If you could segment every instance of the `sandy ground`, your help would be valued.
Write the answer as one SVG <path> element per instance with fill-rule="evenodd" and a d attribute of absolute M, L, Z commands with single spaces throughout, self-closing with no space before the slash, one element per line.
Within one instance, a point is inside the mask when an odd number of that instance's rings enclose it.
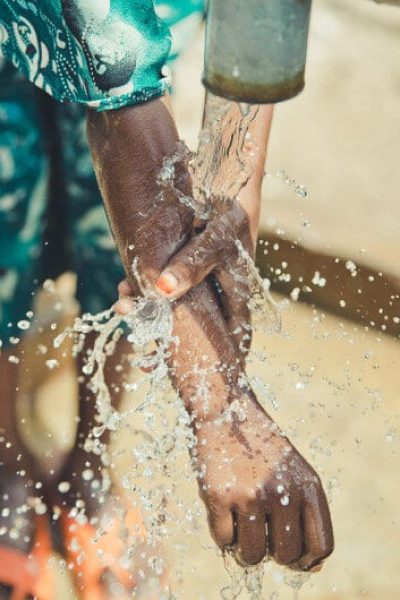
<path fill-rule="evenodd" d="M 400 179 L 398 174 L 400 75 L 400 10 L 369 4 L 364 0 L 316 0 L 306 90 L 298 99 L 278 107 L 272 137 L 268 170 L 271 174 L 283 169 L 309 190 L 308 200 L 302 200 L 273 176 L 266 180 L 264 228 L 282 228 L 311 247 L 324 248 L 352 258 L 361 254 L 371 265 L 400 274 L 400 247 L 398 235 Z M 284 336 L 256 334 L 255 349 L 266 348 L 268 361 L 251 365 L 279 400 L 279 408 L 274 415 L 308 459 L 317 467 L 330 494 L 336 537 L 336 551 L 321 573 L 312 577 L 299 594 L 303 600 L 355 600 L 359 598 L 395 600 L 399 597 L 400 543 L 398 462 L 400 446 L 399 412 L 400 358 L 398 342 L 313 311 L 308 307 L 295 303 L 283 314 Z M 169 539 L 173 574 L 180 562 L 186 576 L 176 590 L 184 600 L 216 600 L 227 578 L 220 559 L 216 555 L 203 524 L 193 535 L 184 530 Z M 64 448 L 71 442 L 75 386 L 68 366 L 57 373 L 41 387 L 36 436 L 42 450 L 54 455 L 54 448 L 42 433 L 46 427 Z M 177 112 L 183 136 L 194 146 L 201 117 L 201 34 L 177 70 Z M 284 600 L 292 598 L 292 590 L 282 583 L 282 571 L 267 568 L 264 600 Z M 65 575 L 59 577 L 58 600 L 72 600 L 75 596 Z M 184 487 L 188 505 L 195 503 L 195 484 Z M 130 468 L 125 459 L 120 459 L 119 474 Z M 115 443 L 129 447 L 130 439 L 124 437 Z M 59 399 L 54 412 L 54 398 Z"/>

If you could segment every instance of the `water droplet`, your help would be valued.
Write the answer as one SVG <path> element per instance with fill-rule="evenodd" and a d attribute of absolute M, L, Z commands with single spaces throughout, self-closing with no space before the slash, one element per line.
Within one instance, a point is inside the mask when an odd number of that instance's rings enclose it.
<path fill-rule="evenodd" d="M 55 359 L 50 359 L 45 361 L 46 366 L 51 370 L 55 369 L 55 368 L 59 367 L 59 362 Z"/>
<path fill-rule="evenodd" d="M 58 489 L 60 493 L 66 493 L 70 490 L 71 486 L 69 482 L 67 481 L 62 481 L 64 482 L 60 482 L 58 486 Z"/>

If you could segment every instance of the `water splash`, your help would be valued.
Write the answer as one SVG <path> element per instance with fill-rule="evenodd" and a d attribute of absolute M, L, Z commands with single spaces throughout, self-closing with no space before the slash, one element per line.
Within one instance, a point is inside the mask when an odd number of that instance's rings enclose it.
<path fill-rule="evenodd" d="M 309 579 L 310 575 L 309 573 L 295 572 L 287 570 L 284 575 L 284 581 L 286 585 L 293 589 L 293 600 L 299 600 L 299 594 L 300 590 Z"/>
<path fill-rule="evenodd" d="M 165 157 L 162 169 L 157 180 L 161 189 L 161 198 L 163 189 L 172 189 L 179 201 L 193 210 L 196 218 L 201 223 L 207 223 L 214 215 L 219 216 L 239 202 L 239 195 L 252 176 L 254 154 L 257 149 L 249 132 L 249 128 L 256 118 L 259 110 L 258 105 L 240 104 L 220 98 L 209 93 L 207 97 L 203 127 L 200 135 L 197 153 L 192 153 L 182 141 L 178 143 L 175 153 L 170 157 Z M 236 246 L 238 254 L 238 263 L 245 267 L 249 292 L 249 306 L 252 316 L 252 327 L 269 327 L 269 331 L 279 332 L 281 324 L 280 309 L 270 294 L 270 281 L 261 277 L 253 259 L 246 250 L 240 240 L 231 240 Z M 174 184 L 176 164 L 185 164 L 191 174 L 193 185 L 193 197 L 189 197 L 181 192 Z M 242 275 L 238 272 L 233 274 L 240 287 Z"/>
<path fill-rule="evenodd" d="M 282 181 L 286 185 L 293 190 L 296 195 L 302 199 L 308 199 L 309 195 L 308 191 L 305 185 L 297 183 L 296 180 L 289 175 L 288 174 L 285 169 L 282 169 L 276 174 L 276 178 Z"/>
<path fill-rule="evenodd" d="M 225 198 L 235 201 L 242 190 L 252 175 L 252 165 L 251 161 L 254 151 L 254 147 L 249 132 L 249 127 L 256 117 L 260 108 L 256 105 L 238 104 L 208 93 L 205 110 L 203 127 L 200 134 L 198 150 L 191 163 L 191 169 L 193 181 L 193 191 L 196 202 L 200 207 L 206 207 L 206 214 L 212 198 Z"/>
<path fill-rule="evenodd" d="M 280 308 L 273 298 L 270 292 L 271 281 L 266 278 L 262 278 L 252 258 L 244 248 L 240 240 L 236 240 L 236 245 L 238 249 L 240 259 L 244 262 L 247 268 L 249 289 L 250 294 L 248 304 L 252 317 L 252 327 L 254 331 L 261 328 L 267 333 L 275 332 L 278 333 L 281 329 L 281 315 Z"/>
<path fill-rule="evenodd" d="M 146 530 L 147 546 L 153 548 L 163 541 L 184 522 L 203 515 L 200 505 L 189 510 L 179 495 L 179 484 L 183 479 L 192 480 L 204 474 L 178 468 L 182 454 L 195 447 L 196 439 L 190 427 L 191 423 L 180 399 L 172 393 L 168 378 L 168 362 L 171 344 L 179 342 L 172 337 L 172 312 L 170 303 L 142 286 L 135 259 L 131 268 L 145 296 L 135 299 L 130 315 L 122 317 L 108 310 L 95 315 L 85 314 L 75 320 L 74 325 L 56 338 L 54 345 L 58 348 L 68 336 L 73 338 L 73 352 L 75 356 L 83 350 L 88 334 L 96 334 L 95 340 L 87 355 L 83 370 L 90 382 L 89 386 L 95 397 L 97 410 L 96 423 L 84 446 L 85 450 L 100 455 L 104 466 L 102 490 L 110 486 L 110 478 L 107 467 L 113 462 L 110 451 L 100 440 L 105 431 L 121 432 L 126 426 L 130 429 L 132 465 L 122 478 L 122 488 L 137 497 Z M 157 180 L 160 190 L 159 201 L 163 202 L 164 190 L 172 191 L 181 203 L 193 210 L 196 218 L 206 224 L 217 211 L 222 211 L 238 201 L 238 196 L 252 174 L 251 160 L 254 148 L 247 130 L 259 111 L 257 107 L 236 104 L 210 96 L 197 154 L 191 153 L 183 142 L 179 142 L 173 155 L 165 158 Z M 133 402 L 130 409 L 124 413 L 113 408 L 111 394 L 105 380 L 105 363 L 127 328 L 130 332 L 126 338 L 133 348 L 129 363 L 133 369 L 146 369 L 146 373 L 124 384 L 125 393 L 141 400 Z M 280 326 L 279 309 L 269 293 L 269 282 L 262 279 L 252 259 L 239 240 L 231 240 L 236 246 L 239 260 L 247 273 L 250 292 L 249 306 L 254 327 L 265 326 L 270 331 L 278 331 Z M 221 597 L 234 600 L 245 590 L 251 600 L 259 600 L 262 592 L 263 566 L 245 569 L 238 567 L 231 556 L 229 567 L 227 557 L 224 561 L 231 578 L 230 586 L 221 591 Z M 185 164 L 192 174 L 194 194 L 191 198 L 175 187 L 176 167 Z M 144 428 L 133 428 L 128 424 L 131 416 L 142 416 Z M 173 419 L 168 423 L 162 408 L 167 401 L 172 408 Z M 163 561 L 160 557 L 152 566 L 153 571 L 163 571 Z M 205 371 L 203 394 L 206 402 L 209 393 Z M 240 407 L 230 407 L 240 416 Z M 149 433 L 155 429 L 158 434 L 156 439 Z"/>
<path fill-rule="evenodd" d="M 220 595 L 222 600 L 237 600 L 245 591 L 249 600 L 261 600 L 262 596 L 264 572 L 264 563 L 249 567 L 243 568 L 238 565 L 230 553 L 224 553 L 224 566 L 229 576 L 230 580 L 229 585 L 225 587 L 221 590 Z"/>

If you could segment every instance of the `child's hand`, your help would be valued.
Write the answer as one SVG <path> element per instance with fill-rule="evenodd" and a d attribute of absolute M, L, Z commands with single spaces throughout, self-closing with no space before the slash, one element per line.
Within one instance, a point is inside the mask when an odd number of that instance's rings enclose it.
<path fill-rule="evenodd" d="M 232 204 L 229 209 L 224 205 L 223 210 L 217 211 L 201 232 L 193 234 L 191 238 L 183 247 L 167 264 L 156 284 L 156 290 L 171 300 L 180 298 L 206 278 L 212 271 L 220 287 L 220 298 L 226 323 L 231 334 L 242 351 L 248 348 L 250 341 L 250 318 L 248 304 L 250 294 L 248 286 L 248 264 L 240 255 L 237 243 L 238 239 L 246 252 L 253 257 L 255 249 L 255 240 L 258 220 L 254 224 L 244 209 L 238 204 Z M 126 314 L 132 305 L 129 299 L 137 293 L 129 282 L 125 281 L 119 285 L 120 300 L 115 306 L 115 310 L 121 314 Z"/>
<path fill-rule="evenodd" d="M 246 211 L 238 204 L 232 203 L 229 208 L 225 206 L 215 212 L 213 216 L 199 233 L 194 233 L 191 238 L 178 253 L 173 256 L 164 269 L 156 285 L 156 290 L 170 299 L 178 299 L 201 282 L 212 272 L 221 289 L 221 299 L 228 327 L 232 332 L 240 332 L 242 338 L 249 330 L 249 313 L 247 303 L 249 299 L 248 280 L 248 267 L 247 263 L 240 254 L 237 244 L 238 240 L 250 256 L 254 256 L 256 231 L 258 222 L 252 223 Z"/>
<path fill-rule="evenodd" d="M 240 565 L 258 564 L 266 555 L 272 557 L 279 563 L 298 570 L 309 570 L 319 565 L 332 552 L 334 544 L 329 508 L 321 483 L 316 473 L 291 444 L 280 432 L 278 428 L 257 403 L 247 402 L 245 406 L 246 420 L 241 420 L 233 414 L 231 422 L 221 419 L 202 423 L 201 428 L 195 430 L 198 443 L 195 457 L 196 469 L 205 475 L 199 477 L 200 494 L 206 505 L 211 534 L 221 550 L 231 549 Z"/>

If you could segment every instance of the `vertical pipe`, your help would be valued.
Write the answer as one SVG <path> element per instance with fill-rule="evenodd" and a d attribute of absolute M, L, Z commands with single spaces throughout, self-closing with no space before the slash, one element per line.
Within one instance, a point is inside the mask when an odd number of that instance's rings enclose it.
<path fill-rule="evenodd" d="M 207 16 L 205 66 L 203 81 L 205 87 L 217 95 L 234 100 L 252 103 L 273 103 L 288 99 L 298 94 L 304 88 L 304 77 L 311 6 L 311 0 L 209 0 Z"/>

